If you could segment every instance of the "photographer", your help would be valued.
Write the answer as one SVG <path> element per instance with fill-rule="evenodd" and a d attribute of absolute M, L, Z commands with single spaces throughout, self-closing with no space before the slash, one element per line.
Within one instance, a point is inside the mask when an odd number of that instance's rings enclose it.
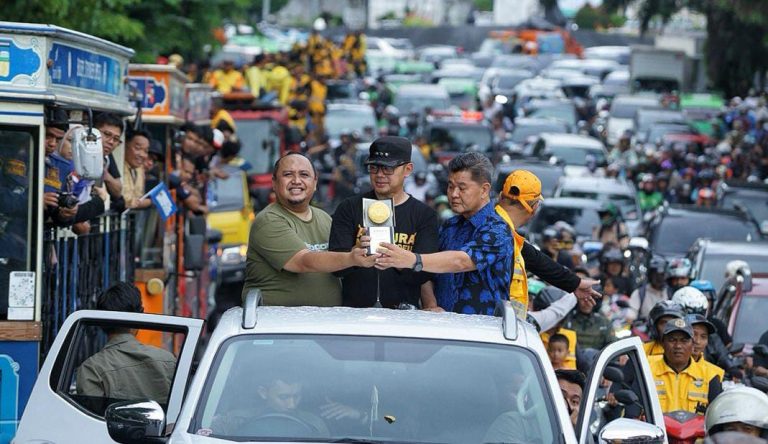
<path fill-rule="evenodd" d="M 72 224 L 77 213 L 78 199 L 73 194 L 66 192 L 66 183 L 73 170 L 71 162 L 56 153 L 56 149 L 64 139 L 68 128 L 68 116 L 64 110 L 54 110 L 51 121 L 46 123 L 45 132 L 45 158 L 44 199 L 44 221 L 50 221 L 58 226 L 68 226 Z"/>

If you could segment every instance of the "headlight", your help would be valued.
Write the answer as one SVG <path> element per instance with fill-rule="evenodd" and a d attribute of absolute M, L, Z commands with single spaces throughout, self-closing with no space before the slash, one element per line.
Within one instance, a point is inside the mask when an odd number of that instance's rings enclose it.
<path fill-rule="evenodd" d="M 246 261 L 247 251 L 247 245 L 239 245 L 241 246 L 229 247 L 221 249 L 220 258 L 222 264 L 235 265 L 241 264 Z"/>

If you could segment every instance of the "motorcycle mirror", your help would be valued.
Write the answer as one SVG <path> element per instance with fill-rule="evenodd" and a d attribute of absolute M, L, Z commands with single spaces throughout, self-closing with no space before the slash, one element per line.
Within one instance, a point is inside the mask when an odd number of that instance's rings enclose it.
<path fill-rule="evenodd" d="M 623 373 L 619 368 L 609 365 L 604 369 L 603 376 L 606 379 L 614 383 L 620 384 L 624 381 L 624 377 Z"/>
<path fill-rule="evenodd" d="M 733 343 L 729 348 L 729 352 L 732 354 L 737 354 L 742 352 L 746 344 L 742 343 Z"/>
<path fill-rule="evenodd" d="M 639 398 L 637 394 L 630 390 L 618 390 L 614 395 L 617 401 L 623 404 L 628 405 L 634 404 L 639 402 Z"/>

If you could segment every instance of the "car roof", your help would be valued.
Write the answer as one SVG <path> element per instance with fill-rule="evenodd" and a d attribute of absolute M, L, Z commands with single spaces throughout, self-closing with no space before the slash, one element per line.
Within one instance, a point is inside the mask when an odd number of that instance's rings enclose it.
<path fill-rule="evenodd" d="M 568 145 L 576 147 L 581 147 L 604 150 L 605 149 L 604 145 L 598 140 L 588 136 L 573 134 L 543 133 L 539 136 L 549 145 Z"/>
<path fill-rule="evenodd" d="M 544 126 L 553 127 L 555 126 L 560 127 L 567 128 L 567 124 L 561 121 L 548 118 L 536 117 L 519 117 L 515 119 L 515 125 L 513 131 L 514 132 L 517 128 L 531 126 Z"/>
<path fill-rule="evenodd" d="M 586 190 L 595 191 L 599 194 L 624 194 L 634 196 L 635 192 L 632 186 L 625 181 L 619 179 L 613 178 L 583 177 L 564 176 L 560 180 L 559 188 L 570 190 Z"/>
<path fill-rule="evenodd" d="M 705 244 L 705 255 L 731 254 L 735 253 L 752 256 L 768 256 L 768 242 L 727 241 L 720 241 L 704 240 Z"/>
<path fill-rule="evenodd" d="M 659 98 L 653 95 L 617 95 L 614 99 L 612 103 L 627 104 L 637 104 L 644 105 L 659 106 Z"/>
<path fill-rule="evenodd" d="M 327 111 L 338 110 L 363 111 L 373 113 L 374 111 L 372 107 L 368 104 L 352 103 L 331 103 L 327 105 Z"/>
<path fill-rule="evenodd" d="M 259 306 L 256 310 L 256 324 L 254 328 L 243 328 L 243 307 L 233 308 L 224 313 L 214 334 L 228 337 L 244 334 L 298 334 L 371 336 L 453 340 L 503 344 L 514 344 L 527 348 L 533 337 L 537 335 L 532 325 L 517 321 L 517 338 L 513 340 L 506 339 L 502 327 L 502 318 L 479 315 L 468 315 L 453 313 L 436 313 L 418 310 L 398 310 L 377 308 L 323 307 L 285 307 Z"/>
<path fill-rule="evenodd" d="M 581 198 L 562 197 L 558 198 L 548 198 L 542 201 L 542 205 L 549 207 L 585 208 L 592 208 L 596 209 L 601 208 L 602 202 L 592 199 Z"/>
<path fill-rule="evenodd" d="M 444 97 L 449 97 L 446 88 L 442 85 L 436 84 L 418 83 L 416 84 L 408 84 L 400 86 L 397 91 L 397 95 L 425 96 Z"/>

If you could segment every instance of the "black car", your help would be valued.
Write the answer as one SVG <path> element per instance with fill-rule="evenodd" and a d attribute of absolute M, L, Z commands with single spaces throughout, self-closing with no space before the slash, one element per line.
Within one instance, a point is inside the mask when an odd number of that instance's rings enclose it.
<path fill-rule="evenodd" d="M 756 183 L 740 181 L 727 181 L 719 185 L 716 192 L 718 206 L 722 208 L 740 208 L 744 211 L 748 211 L 758 224 L 763 235 L 768 235 L 768 185 L 760 183 Z"/>
<path fill-rule="evenodd" d="M 645 236 L 648 240 L 651 251 L 668 258 L 683 257 L 698 238 L 706 238 L 718 241 L 744 241 L 749 242 L 762 240 L 760 232 L 753 219 L 743 211 L 720 209 L 710 209 L 702 208 L 691 205 L 673 205 L 661 209 L 646 225 L 644 229 Z"/>

